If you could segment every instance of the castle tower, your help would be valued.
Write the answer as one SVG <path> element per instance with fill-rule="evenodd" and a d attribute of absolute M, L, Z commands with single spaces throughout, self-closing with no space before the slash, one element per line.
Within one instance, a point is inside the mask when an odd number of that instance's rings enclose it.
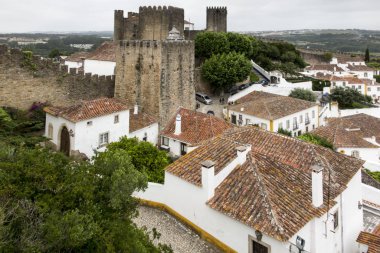
<path fill-rule="evenodd" d="M 148 6 L 150 7 L 139 7 L 139 29 L 138 39 L 143 40 L 165 40 L 167 37 L 170 30 L 175 26 L 179 31 L 182 36 L 184 33 L 184 9 L 170 6 L 168 7 L 164 6 L 164 7 L 159 6 L 159 7 L 154 6 L 154 7 Z"/>
<path fill-rule="evenodd" d="M 207 25 L 206 30 L 208 31 L 221 32 L 227 32 L 227 7 L 207 7 Z"/>
<path fill-rule="evenodd" d="M 119 41 L 116 54 L 116 70 L 115 97 L 122 99 L 131 104 L 137 104 L 142 107 L 142 110 L 155 116 L 159 121 L 160 127 L 164 127 L 170 118 L 177 110 L 179 106 L 189 109 L 195 109 L 194 67 L 194 42 L 183 40 L 183 37 L 178 30 L 173 29 L 170 35 L 170 40 L 152 41 L 141 40 L 137 41 Z"/>
<path fill-rule="evenodd" d="M 113 39 L 114 41 L 123 40 L 124 38 L 124 14 L 123 10 L 115 10 L 114 15 L 114 30 Z"/>

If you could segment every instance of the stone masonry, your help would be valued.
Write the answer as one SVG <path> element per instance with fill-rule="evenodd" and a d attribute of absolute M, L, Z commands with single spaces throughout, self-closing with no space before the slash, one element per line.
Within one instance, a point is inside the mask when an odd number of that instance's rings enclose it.
<path fill-rule="evenodd" d="M 25 62 L 23 54 L 20 50 L 14 49 L 10 49 L 4 45 L 0 45 L 0 106 L 4 106 L 15 107 L 21 109 L 29 109 L 34 102 L 47 102 L 59 106 L 66 106 L 74 104 L 81 100 L 87 100 L 102 97 L 112 97 L 114 92 L 114 76 L 100 76 L 95 75 L 91 76 L 91 73 L 84 75 L 83 72 L 76 73 L 75 69 L 71 69 L 69 75 L 67 72 L 67 66 L 62 66 L 58 63 L 54 63 L 48 59 L 41 60 L 38 56 L 33 56 L 32 63 L 35 64 L 36 70 L 31 70 Z"/>
<path fill-rule="evenodd" d="M 115 93 L 115 97 L 122 99 L 130 103 L 141 105 L 142 110 L 156 116 L 162 128 L 177 110 L 179 106 L 190 109 L 195 109 L 194 67 L 194 42 L 182 40 L 174 41 L 162 40 L 164 41 L 119 41 L 116 56 L 117 56 Z"/>
<path fill-rule="evenodd" d="M 206 29 L 207 31 L 220 32 L 227 32 L 227 8 L 225 7 L 207 7 L 207 22 Z"/>

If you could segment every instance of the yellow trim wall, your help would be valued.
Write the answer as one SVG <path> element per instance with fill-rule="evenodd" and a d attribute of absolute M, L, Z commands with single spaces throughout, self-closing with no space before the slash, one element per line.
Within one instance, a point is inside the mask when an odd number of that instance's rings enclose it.
<path fill-rule="evenodd" d="M 273 132 L 274 130 L 273 124 L 273 120 L 270 120 L 270 131 Z"/>
<path fill-rule="evenodd" d="M 214 245 L 220 249 L 224 252 L 231 253 L 236 253 L 238 252 L 234 250 L 213 236 L 198 226 L 191 222 L 191 221 L 184 217 L 168 206 L 164 204 L 152 201 L 145 200 L 143 199 L 138 199 L 141 204 L 156 208 L 163 210 L 173 216 L 180 221 L 188 226 L 198 234 L 201 235 L 199 236 Z"/>

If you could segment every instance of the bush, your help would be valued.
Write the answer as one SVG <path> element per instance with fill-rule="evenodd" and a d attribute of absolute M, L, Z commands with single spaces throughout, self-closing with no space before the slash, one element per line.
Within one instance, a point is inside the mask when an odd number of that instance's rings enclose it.
<path fill-rule="evenodd" d="M 333 149 L 333 144 L 326 139 L 322 137 L 310 133 L 306 133 L 298 137 L 300 139 L 310 143 L 318 145 L 331 149 Z"/>
<path fill-rule="evenodd" d="M 250 77 L 250 81 L 253 82 L 258 82 L 260 79 L 258 75 L 253 72 L 251 72 L 249 76 Z"/>
<path fill-rule="evenodd" d="M 316 96 L 312 91 L 305 89 L 299 88 L 295 88 L 297 89 L 293 89 L 289 95 L 289 97 L 297 98 L 300 99 L 312 102 L 316 102 L 317 97 Z"/>
<path fill-rule="evenodd" d="M 380 75 L 374 75 L 374 77 L 376 80 L 376 82 L 380 83 Z"/>
<path fill-rule="evenodd" d="M 279 128 L 278 131 L 278 133 L 288 136 L 292 137 L 292 132 L 288 130 L 281 128 Z"/>
<path fill-rule="evenodd" d="M 337 101 L 340 109 L 364 108 L 369 107 L 372 103 L 372 98 L 368 96 L 361 94 L 358 90 L 347 87 L 337 87 L 333 89 L 332 90 L 330 96 L 332 101 Z"/>
<path fill-rule="evenodd" d="M 380 183 L 380 171 L 373 172 L 368 170 L 369 169 L 364 170 L 372 177 Z"/>
<path fill-rule="evenodd" d="M 209 58 L 213 55 L 226 53 L 230 51 L 230 46 L 226 33 L 210 32 L 202 32 L 197 35 L 195 39 L 195 53 L 196 57 L 203 58 Z"/>

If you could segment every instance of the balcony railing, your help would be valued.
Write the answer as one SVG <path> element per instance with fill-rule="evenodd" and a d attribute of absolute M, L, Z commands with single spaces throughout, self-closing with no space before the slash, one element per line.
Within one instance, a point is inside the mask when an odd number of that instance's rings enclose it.
<path fill-rule="evenodd" d="M 306 118 L 305 121 L 305 125 L 306 125 L 310 124 L 310 122 L 309 118 Z"/>
<path fill-rule="evenodd" d="M 299 129 L 298 128 L 298 124 L 296 123 L 294 124 L 293 122 L 293 130 Z"/>

